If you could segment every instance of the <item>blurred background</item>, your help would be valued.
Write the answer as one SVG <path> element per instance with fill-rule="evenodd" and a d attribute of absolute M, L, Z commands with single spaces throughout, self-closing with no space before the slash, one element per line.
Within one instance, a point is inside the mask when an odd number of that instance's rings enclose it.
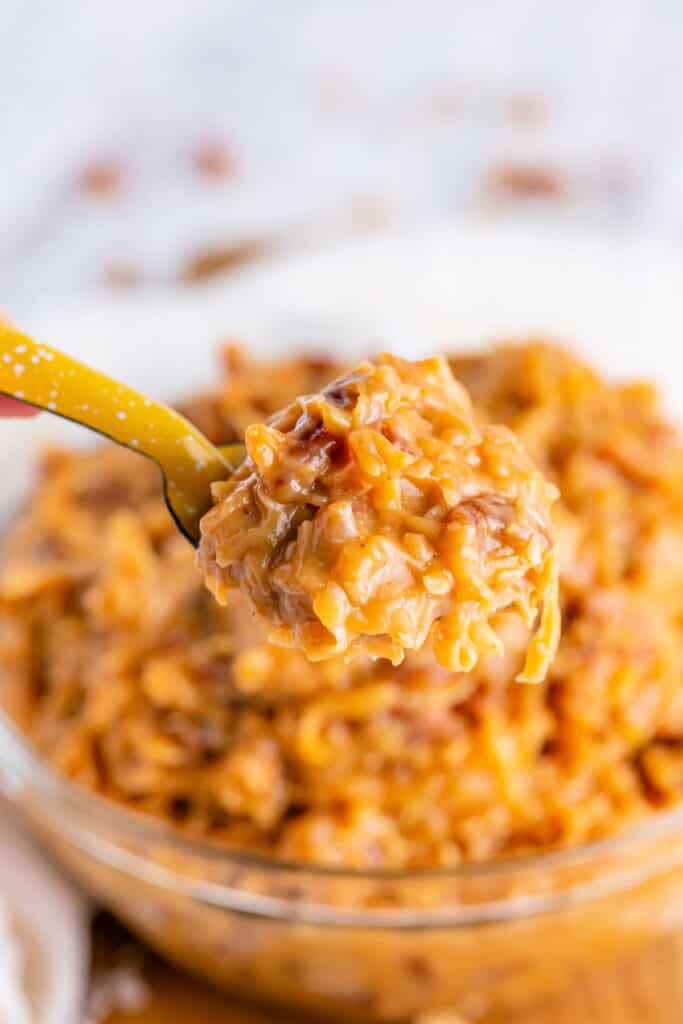
<path fill-rule="evenodd" d="M 448 0 L 254 0 L 247 4 L 221 0 L 153 0 L 102 4 L 78 0 L 1 0 L 0 35 L 4 42 L 0 78 L 0 302 L 19 318 L 37 302 L 98 289 L 116 290 L 186 288 L 287 247 L 324 244 L 347 235 L 456 223 L 463 217 L 551 225 L 554 231 L 594 230 L 612 238 L 635 232 L 683 241 L 683 138 L 678 130 L 683 82 L 683 10 L 675 0 L 477 0 L 471 3 Z"/>

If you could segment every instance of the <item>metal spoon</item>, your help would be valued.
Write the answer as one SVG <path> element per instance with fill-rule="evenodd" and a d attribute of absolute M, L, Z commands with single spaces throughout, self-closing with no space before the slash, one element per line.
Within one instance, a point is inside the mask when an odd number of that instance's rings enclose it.
<path fill-rule="evenodd" d="M 199 521 L 211 505 L 210 483 L 226 477 L 242 462 L 245 447 L 238 443 L 216 447 L 195 427 L 176 411 L 97 371 L 45 344 L 37 342 L 10 326 L 0 323 L 0 393 L 82 425 L 152 460 L 161 471 L 166 504 L 178 528 L 195 547 L 199 544 Z"/>

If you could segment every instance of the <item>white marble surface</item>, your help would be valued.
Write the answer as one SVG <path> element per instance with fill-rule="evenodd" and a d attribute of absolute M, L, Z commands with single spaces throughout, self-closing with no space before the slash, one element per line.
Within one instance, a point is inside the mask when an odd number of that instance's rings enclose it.
<path fill-rule="evenodd" d="M 322 235 L 341 235 L 350 225 L 354 201 L 381 197 L 392 227 L 454 222 L 464 212 L 486 219 L 545 220 L 561 232 L 571 223 L 589 224 L 604 234 L 648 232 L 683 242 L 683 136 L 679 129 L 683 79 L 683 7 L 678 0 L 297 0 L 121 0 L 113 5 L 84 0 L 0 0 L 0 302 L 19 318 L 37 302 L 98 287 L 109 262 L 132 262 L 155 288 L 165 287 L 187 252 L 199 243 L 308 224 Z M 483 184 L 491 168 L 506 160 L 557 164 L 570 181 L 569 199 L 512 211 L 491 206 Z M 126 159 L 130 186 L 118 202 L 95 202 L 80 195 L 74 184 L 85 161 L 107 155 Z M 225 137 L 236 154 L 240 169 L 233 179 L 209 187 L 191 170 L 189 154 L 199 141 Z M 509 116 L 509 105 L 517 97 L 541 97 L 548 110 L 542 124 L 526 125 Z"/>

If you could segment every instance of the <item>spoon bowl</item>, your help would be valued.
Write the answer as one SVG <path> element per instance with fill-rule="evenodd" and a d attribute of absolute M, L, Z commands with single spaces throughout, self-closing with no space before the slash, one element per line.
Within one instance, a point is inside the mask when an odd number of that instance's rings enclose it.
<path fill-rule="evenodd" d="M 244 447 L 240 442 L 217 447 L 183 416 L 169 407 L 47 345 L 36 341 L 11 326 L 0 324 L 0 393 L 79 424 L 153 461 L 161 472 L 166 505 L 179 530 L 196 547 L 199 542 L 199 522 L 211 505 L 211 483 L 226 477 L 239 466 L 244 456 Z"/>

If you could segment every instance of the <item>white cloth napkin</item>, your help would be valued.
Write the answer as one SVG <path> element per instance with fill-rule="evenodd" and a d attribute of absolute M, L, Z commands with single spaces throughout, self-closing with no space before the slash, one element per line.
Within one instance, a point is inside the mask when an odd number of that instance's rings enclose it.
<path fill-rule="evenodd" d="M 6 802 L 0 799 L 0 1024 L 75 1024 L 79 1020 L 84 997 L 88 962 L 88 913 L 85 901 L 34 844 Z"/>

